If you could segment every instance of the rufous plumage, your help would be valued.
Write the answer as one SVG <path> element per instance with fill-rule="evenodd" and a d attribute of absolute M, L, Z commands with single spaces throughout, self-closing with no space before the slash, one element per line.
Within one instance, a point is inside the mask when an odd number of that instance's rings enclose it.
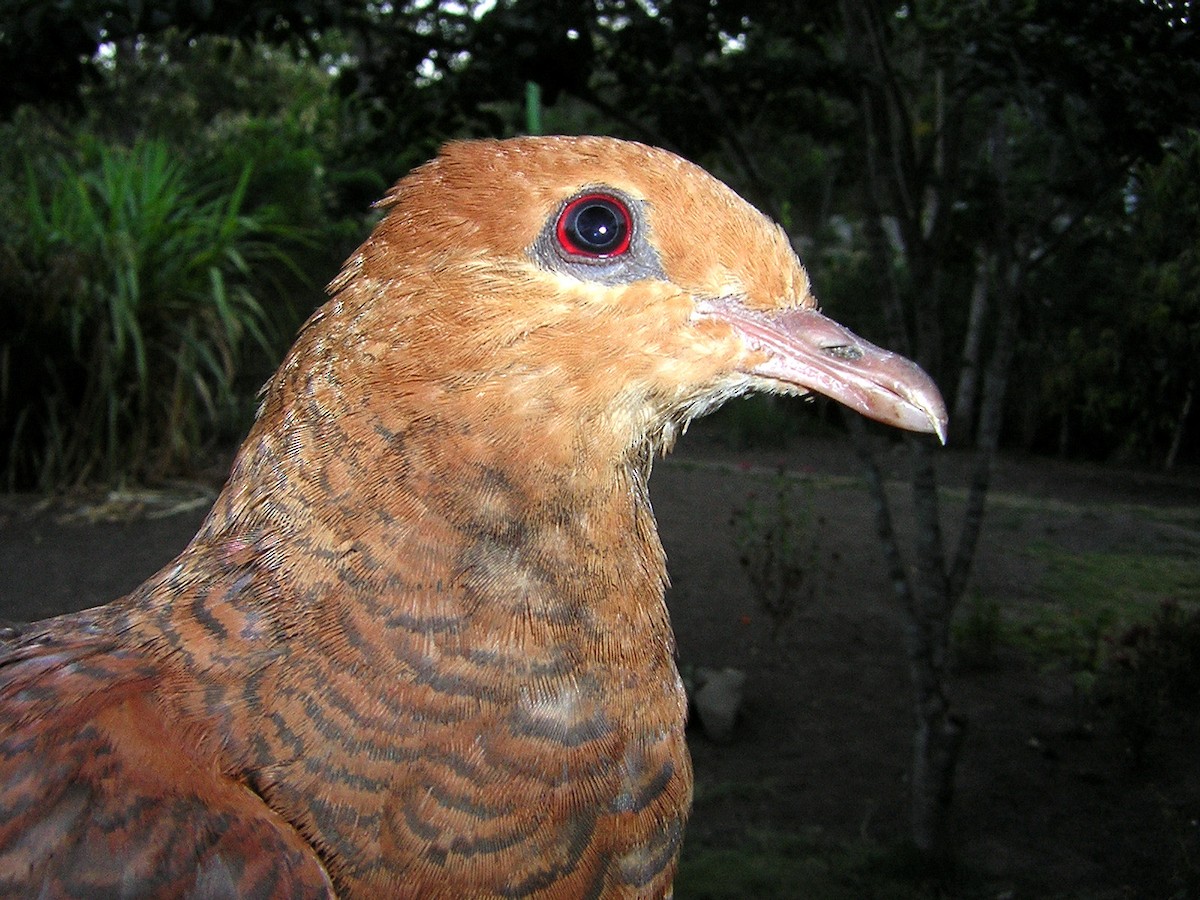
<path fill-rule="evenodd" d="M 393 897 L 668 897 L 693 790 L 684 730 L 686 707 L 664 595 L 666 567 L 646 489 L 651 466 L 693 418 L 746 391 L 820 392 L 898 426 L 944 434 L 945 411 L 935 386 L 915 365 L 866 343 L 816 311 L 806 275 L 782 230 L 702 170 L 663 150 L 605 138 L 550 137 L 456 143 L 400 181 L 382 203 L 388 213 L 331 286 L 331 299 L 309 319 L 266 390 L 260 412 L 204 525 L 180 556 L 132 593 L 106 606 L 29 625 L 0 652 L 0 896 Z"/>

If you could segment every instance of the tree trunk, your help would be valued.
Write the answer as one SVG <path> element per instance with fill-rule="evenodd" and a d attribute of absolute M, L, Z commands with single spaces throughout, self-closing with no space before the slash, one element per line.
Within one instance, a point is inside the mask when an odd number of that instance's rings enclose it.
<path fill-rule="evenodd" d="M 877 533 L 883 548 L 890 582 L 905 613 L 905 641 L 910 673 L 915 724 L 913 751 L 910 772 L 910 835 L 913 845 L 933 863 L 946 862 L 952 853 L 951 822 L 954 776 L 967 724 L 951 712 L 946 690 L 950 623 L 956 598 L 950 595 L 951 580 L 946 575 L 938 522 L 936 481 L 926 439 L 913 437 L 910 441 L 914 463 L 913 494 L 918 529 L 916 578 L 909 573 L 893 522 L 885 486 L 865 426 L 855 413 L 844 413 L 863 467 L 874 508 Z"/>
<path fill-rule="evenodd" d="M 1180 413 L 1174 428 L 1171 442 L 1164 461 L 1164 469 L 1170 470 L 1174 467 L 1186 428 L 1192 405 L 1196 382 L 1194 375 L 1189 381 Z"/>
<path fill-rule="evenodd" d="M 981 360 L 982 341 L 989 296 L 988 290 L 990 262 L 989 255 L 981 252 L 976 259 L 976 274 L 970 304 L 968 323 L 963 345 L 961 365 L 950 422 L 950 444 L 964 447 L 969 441 L 974 428 Z"/>
<path fill-rule="evenodd" d="M 907 437 L 912 461 L 911 487 L 916 529 L 910 570 L 894 529 L 888 498 L 864 423 L 853 413 L 845 414 L 874 504 L 876 525 L 894 593 L 905 614 L 905 643 L 909 663 L 915 723 L 911 777 L 911 839 L 915 847 L 936 864 L 948 860 L 952 851 L 951 813 L 956 769 L 967 723 L 953 713 L 949 699 L 947 667 L 953 612 L 965 589 L 981 531 L 1008 376 L 1016 343 L 1016 288 L 1021 269 L 1014 263 L 1011 237 L 998 224 L 992 246 L 979 247 L 969 333 L 964 343 L 964 372 L 951 425 L 966 441 L 977 417 L 975 466 L 952 561 L 945 550 L 932 445 L 927 437 Z M 865 167 L 865 237 L 889 333 L 889 344 L 938 374 L 942 340 L 941 321 L 949 283 L 944 264 L 954 239 L 952 210 L 962 184 L 961 135 L 957 117 L 947 112 L 943 73 L 937 70 L 933 145 L 926 138 L 907 85 L 898 77 L 888 39 L 886 10 L 872 3 L 843 0 L 840 6 L 851 54 L 864 73 L 859 96 Z M 893 249 L 885 238 L 885 216 L 893 220 L 902 236 L 906 292 L 898 283 Z M 984 374 L 981 370 L 983 334 L 990 313 L 997 317 L 996 340 Z"/>
<path fill-rule="evenodd" d="M 950 712 L 948 703 L 942 695 L 931 695 L 918 712 L 918 720 L 914 738 L 911 791 L 911 833 L 914 846 L 931 861 L 941 863 L 948 859 L 951 846 L 951 816 L 955 771 L 966 731 L 964 722 Z"/>
<path fill-rule="evenodd" d="M 953 559 L 946 557 L 931 439 L 915 435 L 906 438 L 912 461 L 911 486 L 916 529 L 913 568 L 909 570 L 892 521 L 890 503 L 866 428 L 857 414 L 845 413 L 875 507 L 876 530 L 882 544 L 890 582 L 905 613 L 905 638 L 913 695 L 915 726 L 911 771 L 911 838 L 915 847 L 934 863 L 945 862 L 952 854 L 951 816 L 955 773 L 966 730 L 966 721 L 953 713 L 948 697 L 948 663 L 953 613 L 965 591 L 980 536 L 997 448 L 1008 378 L 1018 338 L 1018 294 L 1022 270 L 1008 247 L 995 254 L 993 305 L 997 318 L 995 342 L 983 377 L 974 466 Z M 886 259 L 876 258 L 877 286 L 887 308 L 898 308 L 897 288 Z M 881 241 L 867 241 L 876 255 L 888 252 Z"/>

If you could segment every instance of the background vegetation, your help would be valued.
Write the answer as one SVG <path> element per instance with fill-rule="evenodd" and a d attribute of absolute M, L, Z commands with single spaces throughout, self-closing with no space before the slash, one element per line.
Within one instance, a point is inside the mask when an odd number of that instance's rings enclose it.
<path fill-rule="evenodd" d="M 840 3 L 505 0 L 501 2 L 153 4 L 84 0 L 50 5 L 10 0 L 0 14 L 1 131 L 0 299 L 8 326 L 0 345 L 0 473 L 9 488 L 161 477 L 195 464 L 198 451 L 242 428 L 248 405 L 233 398 L 267 370 L 344 256 L 369 227 L 369 202 L 448 137 L 513 134 L 525 129 L 527 86 L 539 86 L 545 131 L 613 133 L 672 147 L 712 168 L 785 224 L 804 253 L 829 307 L 884 340 L 896 325 L 882 297 L 893 291 L 920 358 L 952 395 L 958 442 L 971 442 L 989 353 L 1009 326 L 1017 335 L 1008 370 L 1018 385 L 1003 403 L 1003 443 L 1020 450 L 1171 465 L 1200 458 L 1200 434 L 1192 410 L 1200 359 L 1200 101 L 1192 87 L 1200 76 L 1191 4 L 1167 0 L 1037 3 Z M 184 221 L 190 234 L 155 234 Z M 103 433 L 103 450 L 82 446 Z"/>
<path fill-rule="evenodd" d="M 824 305 L 871 338 L 912 355 L 936 377 L 952 407 L 952 444 L 977 451 L 978 467 L 951 547 L 926 445 L 910 439 L 917 537 L 906 560 L 862 425 L 851 424 L 878 507 L 877 522 L 897 597 L 908 615 L 917 733 L 912 774 L 914 844 L 928 855 L 944 849 L 948 790 L 963 733 L 947 699 L 949 625 L 970 573 L 996 448 L 1170 468 L 1200 463 L 1200 429 L 1194 409 L 1200 361 L 1200 48 L 1191 0 L 824 0 L 435 0 L 135 2 L 128 0 L 6 0 L 0 13 L 0 351 L 0 479 L 9 490 L 148 482 L 188 473 L 245 429 L 256 391 L 344 258 L 371 227 L 370 202 L 446 139 L 527 131 L 607 133 L 669 147 L 710 168 L 785 226 L 811 269 Z M 1095 675 L 1098 641 L 1123 627 L 1128 696 L 1167 691 L 1145 670 L 1183 671 L 1197 632 L 1191 610 L 1164 611 L 1143 627 L 1123 619 L 1084 628 L 1080 674 Z M 787 408 L 767 401 L 734 415 L 736 435 L 790 434 Z M 966 624 L 984 658 L 1008 619 L 983 604 Z M 749 517 L 746 539 L 777 535 L 777 525 Z"/>

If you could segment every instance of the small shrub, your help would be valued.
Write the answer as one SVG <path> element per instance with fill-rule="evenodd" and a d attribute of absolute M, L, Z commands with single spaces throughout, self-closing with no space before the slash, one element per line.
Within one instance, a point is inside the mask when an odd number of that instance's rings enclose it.
<path fill-rule="evenodd" d="M 254 275 L 258 262 L 290 263 L 274 241 L 292 234 L 266 217 L 242 213 L 249 170 L 228 190 L 196 187 L 160 142 L 145 142 L 129 150 L 85 141 L 79 159 L 61 159 L 49 178 L 29 166 L 21 227 L 9 228 L 0 267 L 0 293 L 10 328 L 0 346 L 0 419 L 6 439 L 0 450 L 0 466 L 8 486 L 47 489 L 85 482 L 117 483 L 185 471 L 240 411 L 234 386 L 248 349 L 274 358 L 272 319 Z"/>
<path fill-rule="evenodd" d="M 752 493 L 745 506 L 735 511 L 731 521 L 741 564 L 747 574 L 757 600 L 772 622 L 772 636 L 776 638 L 799 607 L 814 600 L 818 554 L 817 535 L 818 522 L 813 512 L 811 483 L 794 480 L 781 468 L 772 484 L 772 492 L 765 502 Z"/>
<path fill-rule="evenodd" d="M 1163 730 L 1167 721 L 1174 719 L 1181 722 L 1195 724 L 1200 715 L 1200 609 L 1186 610 L 1177 603 L 1168 601 L 1161 604 L 1150 621 L 1132 626 L 1115 639 L 1109 662 L 1108 685 L 1115 709 L 1117 723 L 1129 745 L 1134 762 L 1140 762 L 1150 741 Z"/>
<path fill-rule="evenodd" d="M 993 600 L 976 597 L 965 609 L 965 613 L 953 628 L 953 652 L 956 665 L 964 671 L 987 671 L 995 668 L 998 661 L 998 651 L 1003 635 L 1002 618 L 999 603 Z"/>

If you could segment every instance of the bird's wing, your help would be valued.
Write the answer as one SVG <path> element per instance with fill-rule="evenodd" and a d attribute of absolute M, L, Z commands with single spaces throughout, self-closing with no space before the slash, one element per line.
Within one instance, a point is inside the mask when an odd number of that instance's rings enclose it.
<path fill-rule="evenodd" d="M 248 787 L 218 770 L 215 759 L 203 760 L 201 731 L 168 721 L 154 691 L 164 672 L 140 654 L 85 637 L 0 649 L 0 896 L 74 896 L 293 897 L 333 897 L 331 882 L 316 853 L 303 837 Z"/>

